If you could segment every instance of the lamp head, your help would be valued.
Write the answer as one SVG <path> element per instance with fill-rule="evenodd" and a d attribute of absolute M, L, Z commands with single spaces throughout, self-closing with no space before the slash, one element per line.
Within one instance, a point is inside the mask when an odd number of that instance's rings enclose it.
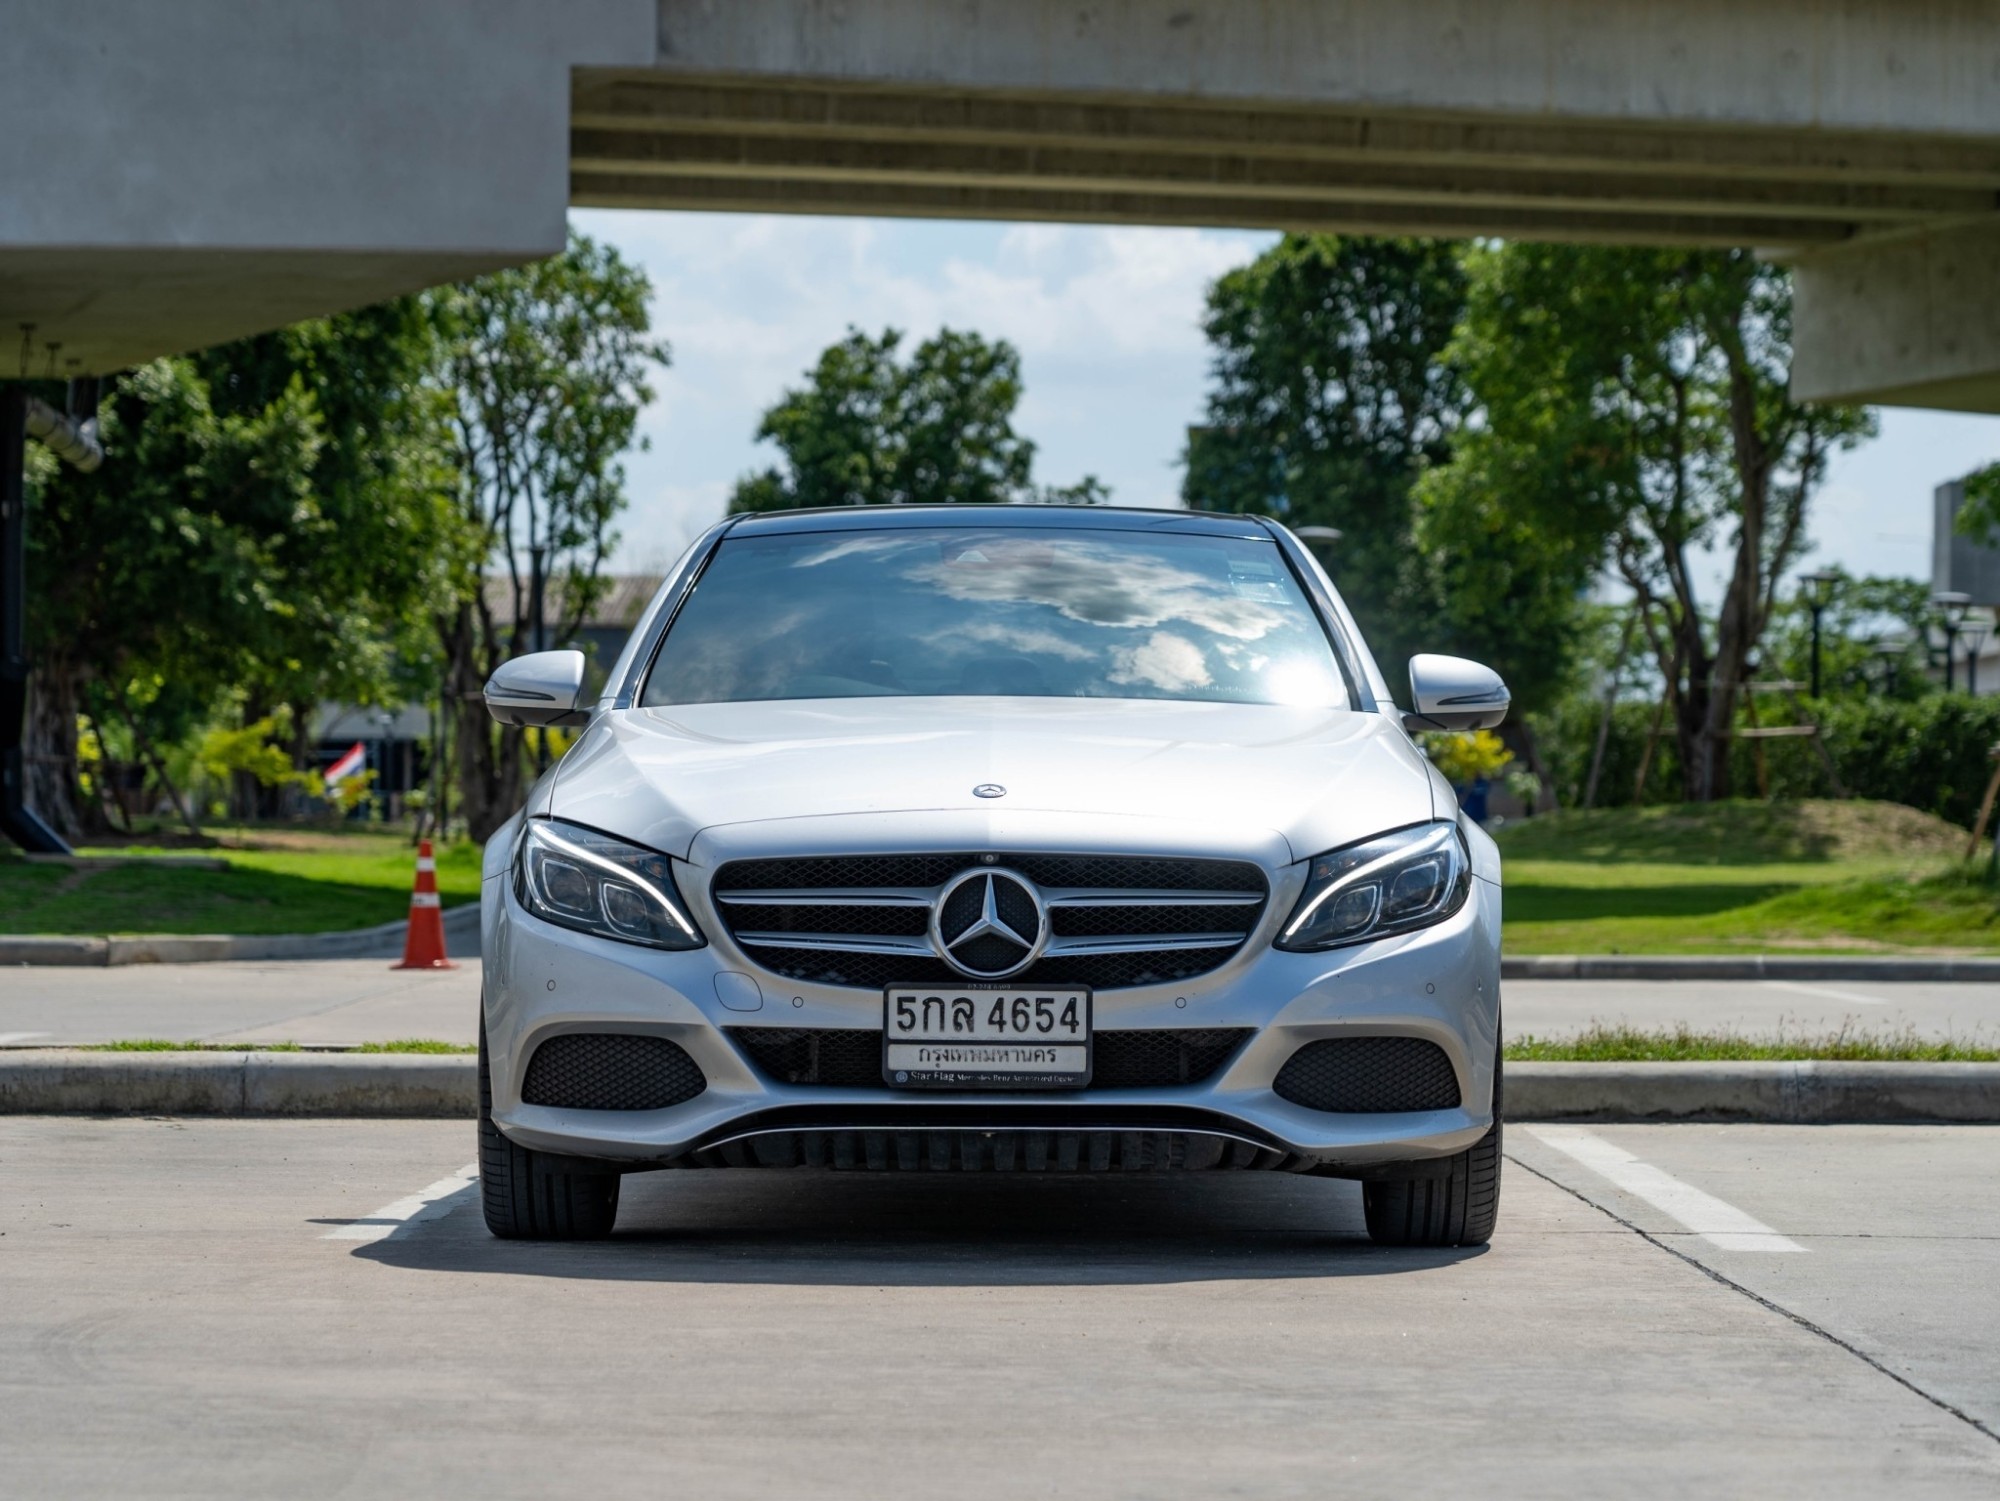
<path fill-rule="evenodd" d="M 1954 628 L 1959 624 L 1971 606 L 1971 599 L 1968 594 L 1956 591 L 1935 591 L 1931 597 L 1933 612 L 1940 620 Z"/>
<path fill-rule="evenodd" d="M 1799 575 L 1799 582 L 1807 593 L 1808 602 L 1815 608 L 1822 608 L 1830 602 L 1834 589 L 1841 580 L 1842 574 L 1830 569 L 1819 569 Z"/>

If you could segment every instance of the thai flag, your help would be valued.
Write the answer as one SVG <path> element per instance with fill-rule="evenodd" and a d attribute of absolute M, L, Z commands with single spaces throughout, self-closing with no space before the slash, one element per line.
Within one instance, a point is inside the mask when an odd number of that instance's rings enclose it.
<path fill-rule="evenodd" d="M 357 742 L 323 772 L 325 784 L 329 791 L 340 781 L 364 768 L 366 756 L 363 743 Z"/>

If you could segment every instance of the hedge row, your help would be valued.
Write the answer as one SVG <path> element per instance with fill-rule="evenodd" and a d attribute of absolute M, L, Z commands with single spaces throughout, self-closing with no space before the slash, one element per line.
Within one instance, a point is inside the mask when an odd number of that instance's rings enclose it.
<path fill-rule="evenodd" d="M 1820 724 L 1848 795 L 1908 804 L 1969 828 L 1994 766 L 1988 752 L 2000 739 L 2000 698 L 1976 698 L 1961 694 L 1937 694 L 1911 701 L 1872 699 L 1808 702 L 1802 706 Z M 1563 807 L 1580 806 L 1602 707 L 1574 703 L 1535 722 L 1539 748 Z M 1627 805 L 1634 802 L 1634 783 L 1656 709 L 1651 704 L 1631 703 L 1617 706 L 1594 805 Z M 1822 762 L 1808 739 L 1762 740 L 1770 795 L 1783 799 L 1832 795 Z M 1654 750 L 1643 798 L 1649 804 L 1681 801 L 1681 770 L 1669 722 Z M 1733 792 L 1740 797 L 1758 795 L 1754 741 L 1738 740 L 1732 748 Z M 1782 700 L 1767 699 L 1759 703 L 1761 724 L 1791 723 L 1793 712 Z"/>

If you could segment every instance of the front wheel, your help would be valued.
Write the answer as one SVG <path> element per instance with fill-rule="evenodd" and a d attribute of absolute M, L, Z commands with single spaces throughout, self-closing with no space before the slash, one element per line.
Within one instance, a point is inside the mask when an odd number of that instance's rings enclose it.
<path fill-rule="evenodd" d="M 573 1169 L 566 1159 L 516 1145 L 498 1130 L 491 1117 L 492 1095 L 484 1026 L 482 1021 L 478 1062 L 479 1103 L 478 1156 L 484 1218 L 490 1232 L 499 1238 L 553 1240 L 601 1239 L 613 1233 L 620 1193 L 620 1174 Z"/>
<path fill-rule="evenodd" d="M 1385 1245 L 1446 1247 L 1484 1245 L 1490 1241 L 1496 1223 L 1500 1191 L 1502 1136 L 1502 1064 L 1496 1056 L 1493 1094 L 1494 1120 L 1489 1132 L 1470 1148 L 1451 1158 L 1444 1176 L 1364 1183 L 1363 1190 L 1366 1227 L 1373 1242 Z"/>

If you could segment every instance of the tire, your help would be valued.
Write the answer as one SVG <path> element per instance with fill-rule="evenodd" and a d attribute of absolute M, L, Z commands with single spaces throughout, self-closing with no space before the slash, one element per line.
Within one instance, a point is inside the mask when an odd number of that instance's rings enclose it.
<path fill-rule="evenodd" d="M 491 1118 L 492 1092 L 482 1020 L 478 1064 L 479 1099 L 478 1157 L 484 1218 L 490 1233 L 502 1239 L 579 1240 L 608 1238 L 614 1228 L 622 1178 L 615 1172 L 576 1170 L 567 1159 L 521 1147 L 502 1134 Z"/>
<path fill-rule="evenodd" d="M 1371 1239 L 1381 1245 L 1450 1247 L 1484 1245 L 1490 1241 L 1496 1224 L 1500 1193 L 1502 1137 L 1502 1062 L 1496 1055 L 1493 1093 L 1494 1123 L 1481 1140 L 1449 1160 L 1449 1171 L 1445 1176 L 1363 1183 L 1365 1223 Z"/>

